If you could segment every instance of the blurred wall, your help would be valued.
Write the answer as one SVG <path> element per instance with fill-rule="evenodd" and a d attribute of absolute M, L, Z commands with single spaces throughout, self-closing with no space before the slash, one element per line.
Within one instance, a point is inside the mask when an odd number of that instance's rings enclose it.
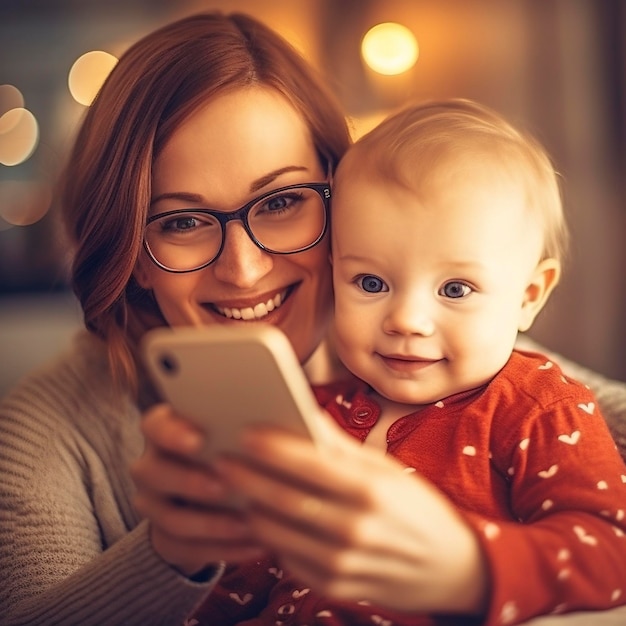
<path fill-rule="evenodd" d="M 0 4 L 0 85 L 10 83 L 19 87 L 41 126 L 38 150 L 24 164 L 14 167 L 0 166 L 0 308 L 18 324 L 45 327 L 46 310 L 28 298 L 20 300 L 25 308 L 34 307 L 39 316 L 23 315 L 13 305 L 19 294 L 67 294 L 67 260 L 54 217 L 54 206 L 31 225 L 13 226 L 2 211 L 8 203 L 7 181 L 54 180 L 85 109 L 73 101 L 67 89 L 67 73 L 75 58 L 89 49 L 100 48 L 119 55 L 133 40 L 172 18 L 206 9 L 239 10 L 254 14 L 284 34 L 324 72 L 351 117 L 356 135 L 367 129 L 391 109 L 410 98 L 469 97 L 487 103 L 536 135 L 547 147 L 561 174 L 573 245 L 563 281 L 531 333 L 547 346 L 606 374 L 626 380 L 626 277 L 626 251 L 623 241 L 626 230 L 626 130 L 626 3 L 621 0 L 519 0 L 512 2 L 493 0 L 111 0 L 107 2 L 90 0 L 4 0 Z M 398 21 L 412 29 L 420 44 L 420 60 L 407 74 L 385 78 L 366 69 L 359 55 L 360 40 L 368 28 L 380 21 Z M 43 339 L 23 333 L 23 351 L 38 360 Z M 0 328 L 0 355 L 7 360 L 8 330 Z M 50 328 L 52 341 L 66 337 Z"/>

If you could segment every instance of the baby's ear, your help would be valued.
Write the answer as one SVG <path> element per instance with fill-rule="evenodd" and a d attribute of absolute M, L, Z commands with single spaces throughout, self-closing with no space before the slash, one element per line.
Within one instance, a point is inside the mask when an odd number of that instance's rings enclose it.
<path fill-rule="evenodd" d="M 552 291 L 558 283 L 561 275 L 561 264 L 557 259 L 549 258 L 540 262 L 536 267 L 533 273 L 530 281 L 526 288 L 520 317 L 519 330 L 522 332 L 527 331 L 532 325 L 537 314 L 541 311 L 548 299 Z"/>

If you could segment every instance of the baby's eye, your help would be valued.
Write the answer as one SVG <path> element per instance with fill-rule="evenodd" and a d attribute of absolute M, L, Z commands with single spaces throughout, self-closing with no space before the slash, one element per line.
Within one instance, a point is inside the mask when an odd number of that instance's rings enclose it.
<path fill-rule="evenodd" d="M 369 293 L 377 293 L 381 292 L 388 291 L 388 287 L 384 281 L 380 278 L 374 275 L 363 275 L 358 277 L 356 281 L 360 288 Z"/>
<path fill-rule="evenodd" d="M 469 295 L 473 291 L 471 287 L 464 283 L 459 281 L 449 281 L 442 286 L 439 291 L 439 295 L 454 299 L 462 298 Z"/>

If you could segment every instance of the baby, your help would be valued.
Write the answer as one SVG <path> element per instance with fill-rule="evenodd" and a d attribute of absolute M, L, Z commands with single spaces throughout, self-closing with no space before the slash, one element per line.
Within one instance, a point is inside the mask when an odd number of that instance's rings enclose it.
<path fill-rule="evenodd" d="M 344 429 L 368 445 L 378 446 L 432 482 L 449 497 L 474 526 L 490 566 L 492 586 L 487 624 L 514 624 L 539 614 L 608 607 L 626 602 L 626 470 L 588 388 L 568 378 L 546 356 L 517 351 L 514 347 L 518 332 L 528 330 L 558 283 L 567 237 L 556 173 L 542 147 L 487 108 L 464 99 L 413 105 L 390 117 L 351 147 L 336 173 L 332 206 L 332 254 L 335 301 L 335 342 L 340 359 L 359 380 L 317 388 L 318 399 Z"/>

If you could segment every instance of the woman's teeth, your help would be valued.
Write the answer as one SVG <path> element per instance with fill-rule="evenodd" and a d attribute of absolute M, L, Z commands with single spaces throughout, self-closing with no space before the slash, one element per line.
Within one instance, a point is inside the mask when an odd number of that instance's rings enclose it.
<path fill-rule="evenodd" d="M 228 318 L 247 320 L 259 319 L 265 317 L 270 312 L 280 307 L 283 301 L 283 294 L 279 293 L 278 294 L 264 303 L 260 303 L 252 307 L 239 308 L 231 307 L 216 307 L 221 314 Z"/>

